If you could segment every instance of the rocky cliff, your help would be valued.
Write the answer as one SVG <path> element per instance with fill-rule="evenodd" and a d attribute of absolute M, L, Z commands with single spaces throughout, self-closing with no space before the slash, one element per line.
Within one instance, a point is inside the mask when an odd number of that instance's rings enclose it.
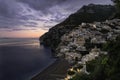
<path fill-rule="evenodd" d="M 46 46 L 50 46 L 52 49 L 56 49 L 58 45 L 61 41 L 61 37 L 66 33 L 68 33 L 83 22 L 87 22 L 88 23 L 96 21 L 103 21 L 110 18 L 111 14 L 112 16 L 115 11 L 115 8 L 113 6 L 109 5 L 100 5 L 90 4 L 86 6 L 84 6 L 79 10 L 75 13 L 70 15 L 66 20 L 59 24 L 55 26 L 50 29 L 49 30 L 49 31 L 42 36 L 40 38 L 40 43 L 46 45 Z"/>

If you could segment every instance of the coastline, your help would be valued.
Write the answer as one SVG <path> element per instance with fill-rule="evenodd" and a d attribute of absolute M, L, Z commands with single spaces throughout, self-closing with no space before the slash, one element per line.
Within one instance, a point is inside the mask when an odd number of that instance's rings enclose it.
<path fill-rule="evenodd" d="M 55 63 L 54 61 L 53 63 L 54 64 L 52 64 L 39 73 L 30 80 L 51 80 L 62 79 L 66 76 L 64 75 L 67 74 L 67 71 L 70 66 L 68 62 L 66 60 L 62 59 L 56 59 Z"/>

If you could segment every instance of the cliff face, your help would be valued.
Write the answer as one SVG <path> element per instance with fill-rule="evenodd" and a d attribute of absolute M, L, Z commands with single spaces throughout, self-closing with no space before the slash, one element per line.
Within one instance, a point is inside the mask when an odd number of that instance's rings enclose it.
<path fill-rule="evenodd" d="M 45 45 L 48 46 L 49 46 L 54 49 L 57 48 L 57 47 L 61 40 L 61 37 L 66 33 L 68 33 L 72 30 L 77 26 L 81 24 L 82 22 L 86 22 L 88 23 L 96 21 L 103 21 L 110 18 L 111 15 L 115 12 L 115 8 L 113 6 L 109 5 L 97 5 L 91 4 L 87 6 L 84 6 L 79 10 L 75 13 L 70 15 L 66 20 L 59 24 L 55 26 L 50 29 L 49 30 L 49 31 L 42 36 L 40 38 L 40 43 Z"/>

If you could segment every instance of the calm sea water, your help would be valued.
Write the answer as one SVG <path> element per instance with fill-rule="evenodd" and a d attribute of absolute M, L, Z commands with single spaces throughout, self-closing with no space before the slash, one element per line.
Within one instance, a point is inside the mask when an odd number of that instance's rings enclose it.
<path fill-rule="evenodd" d="M 34 76 L 51 64 L 56 60 L 52 58 L 50 49 L 41 45 L 39 45 L 39 40 L 37 39 L 17 39 L 13 38 L 15 39 L 0 39 L 0 80 L 29 80 Z"/>

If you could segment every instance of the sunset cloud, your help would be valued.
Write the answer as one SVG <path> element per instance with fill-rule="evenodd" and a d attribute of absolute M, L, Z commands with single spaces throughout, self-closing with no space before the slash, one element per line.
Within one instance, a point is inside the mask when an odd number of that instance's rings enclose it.
<path fill-rule="evenodd" d="M 111 4 L 111 0 L 0 0 L 0 29 L 3 30 L 11 30 L 15 31 L 31 29 L 36 30 L 36 29 L 40 29 L 47 30 L 53 26 L 61 22 L 71 14 L 75 12 L 79 9 L 84 5 L 91 4 L 89 3 L 104 4 Z M 29 29 L 28 28 L 29 26 Z"/>

